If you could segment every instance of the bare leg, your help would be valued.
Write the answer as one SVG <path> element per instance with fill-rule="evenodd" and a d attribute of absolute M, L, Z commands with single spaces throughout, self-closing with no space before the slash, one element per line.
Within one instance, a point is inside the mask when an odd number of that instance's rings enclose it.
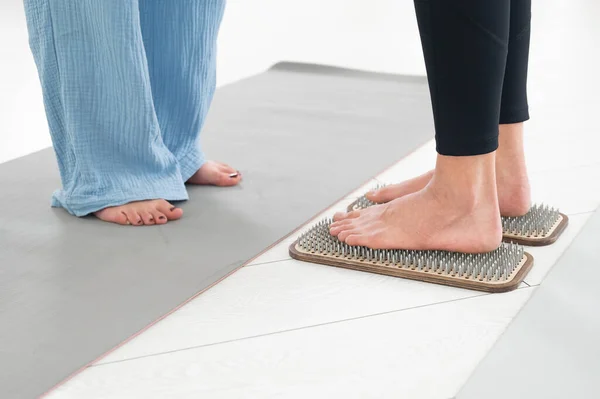
<path fill-rule="evenodd" d="M 496 176 L 501 214 L 504 216 L 518 216 L 523 215 L 528 212 L 531 204 L 531 191 L 525 161 L 525 154 L 523 140 L 523 123 L 500 125 L 499 144 L 496 160 Z"/>
<path fill-rule="evenodd" d="M 522 216 L 530 209 L 531 201 L 530 186 L 525 161 L 525 154 L 523 142 L 523 123 L 499 125 L 499 147 L 496 153 L 496 177 L 500 211 L 502 216 Z M 378 203 L 385 203 L 423 189 L 433 177 L 434 169 L 419 176 L 401 183 L 392 185 L 367 193 L 367 198 Z"/>

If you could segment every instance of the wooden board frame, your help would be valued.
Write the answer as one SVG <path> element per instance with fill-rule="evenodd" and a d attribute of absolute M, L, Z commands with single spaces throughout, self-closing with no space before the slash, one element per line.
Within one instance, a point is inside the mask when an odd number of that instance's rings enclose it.
<path fill-rule="evenodd" d="M 402 269 L 359 260 L 350 260 L 328 255 L 309 253 L 298 248 L 298 241 L 297 240 L 290 245 L 289 250 L 290 256 L 294 259 L 307 262 L 385 275 L 438 284 L 491 293 L 499 293 L 511 291 L 517 288 L 521 283 L 529 272 L 533 265 L 533 256 L 525 251 L 524 253 L 525 260 L 521 262 L 518 270 L 509 281 L 487 282 L 471 280 L 467 278 L 447 276 L 424 271 Z"/>
<path fill-rule="evenodd" d="M 569 220 L 568 216 L 562 213 L 559 213 L 560 217 L 555 224 L 550 230 L 550 234 L 544 237 L 529 237 L 514 235 L 507 233 L 503 233 L 503 241 L 509 243 L 513 242 L 525 246 L 545 246 L 550 245 L 557 241 L 560 236 L 568 225 Z"/>

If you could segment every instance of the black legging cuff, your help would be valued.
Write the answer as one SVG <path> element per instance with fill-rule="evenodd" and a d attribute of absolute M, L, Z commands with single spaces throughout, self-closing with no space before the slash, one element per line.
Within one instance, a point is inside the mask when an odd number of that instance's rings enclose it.
<path fill-rule="evenodd" d="M 448 135 L 443 137 L 437 136 L 436 139 L 436 150 L 440 155 L 451 156 L 471 156 L 487 154 L 497 150 L 498 146 L 498 130 L 488 135 L 475 138 L 471 137 L 458 138 L 456 137 L 448 139 Z"/>
<path fill-rule="evenodd" d="M 530 119 L 529 108 L 525 107 L 526 108 L 514 109 L 510 109 L 502 108 L 500 113 L 500 117 L 499 124 L 511 124 L 524 122 Z"/>

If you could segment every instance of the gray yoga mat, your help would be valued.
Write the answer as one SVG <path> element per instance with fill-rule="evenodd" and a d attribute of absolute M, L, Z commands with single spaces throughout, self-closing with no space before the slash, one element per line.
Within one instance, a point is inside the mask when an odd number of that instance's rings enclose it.
<path fill-rule="evenodd" d="M 31 398 L 39 395 L 234 270 L 369 179 L 433 137 L 433 126 L 426 78 L 376 74 L 322 66 L 282 63 L 259 75 L 218 89 L 202 139 L 209 157 L 231 163 L 243 172 L 244 182 L 237 188 L 190 187 L 191 200 L 183 204 L 185 218 L 161 227 L 123 227 L 103 223 L 92 218 L 76 219 L 62 210 L 49 208 L 50 194 L 60 184 L 53 152 L 49 149 L 0 165 L 0 294 L 0 398 Z"/>
<path fill-rule="evenodd" d="M 495 346 L 482 362 L 455 399 L 600 399 L 600 386 L 598 382 L 600 375 L 600 253 L 597 248 L 600 238 L 600 210 L 597 210 L 587 223 L 519 314 Z"/>

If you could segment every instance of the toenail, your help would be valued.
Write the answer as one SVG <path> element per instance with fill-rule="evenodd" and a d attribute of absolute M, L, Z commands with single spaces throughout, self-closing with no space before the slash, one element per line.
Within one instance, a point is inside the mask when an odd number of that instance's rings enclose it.
<path fill-rule="evenodd" d="M 176 208 L 177 207 L 174 207 L 170 208 L 170 211 L 174 211 Z"/>
<path fill-rule="evenodd" d="M 164 220 L 167 218 L 164 216 L 160 216 L 159 218 L 160 220 Z"/>
<path fill-rule="evenodd" d="M 137 224 L 141 224 L 144 222 L 141 220 L 142 219 L 138 220 Z"/>
<path fill-rule="evenodd" d="M 228 176 L 231 178 L 235 178 L 239 176 L 239 172 L 237 173 L 233 173 Z"/>

